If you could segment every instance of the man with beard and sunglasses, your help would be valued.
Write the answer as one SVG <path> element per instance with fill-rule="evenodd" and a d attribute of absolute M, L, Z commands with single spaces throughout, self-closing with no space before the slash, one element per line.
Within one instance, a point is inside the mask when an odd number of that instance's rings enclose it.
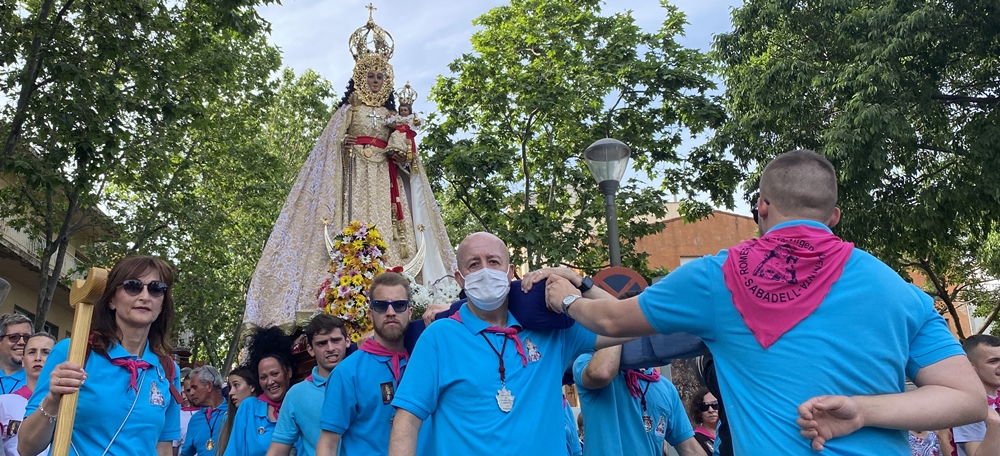
<path fill-rule="evenodd" d="M 399 273 L 387 272 L 374 277 L 367 294 L 371 310 L 370 315 L 375 333 L 373 337 L 364 341 L 357 352 L 346 358 L 330 376 L 323 405 L 320 426 L 322 430 L 316 452 L 317 456 L 330 456 L 338 454 L 384 455 L 388 453 L 389 434 L 395 411 L 391 403 L 404 372 L 408 365 L 409 356 L 404 347 L 403 337 L 412 315 L 410 303 L 409 280 Z"/>

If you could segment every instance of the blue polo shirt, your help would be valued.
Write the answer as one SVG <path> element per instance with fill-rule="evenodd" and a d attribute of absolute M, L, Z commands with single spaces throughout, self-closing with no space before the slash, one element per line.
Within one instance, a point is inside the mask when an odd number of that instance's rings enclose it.
<path fill-rule="evenodd" d="M 22 368 L 9 375 L 0 370 L 0 394 L 10 394 L 22 387 L 26 385 L 26 373 L 23 368 Z"/>
<path fill-rule="evenodd" d="M 394 406 L 407 410 L 423 421 L 423 427 L 430 427 L 434 454 L 493 454 L 498 451 L 519 456 L 565 454 L 567 450 L 562 404 L 561 381 L 567 366 L 579 355 L 593 350 L 597 335 L 574 323 L 569 329 L 554 331 L 524 330 L 519 333 L 529 362 L 524 366 L 513 342 L 502 335 L 482 332 L 489 325 L 474 315 L 466 305 L 459 310 L 462 322 L 451 319 L 440 320 L 427 328 L 416 345 L 410 367 L 393 402 Z M 514 396 L 513 409 L 505 413 L 498 406 L 496 397 L 501 386 L 498 370 L 499 360 L 490 343 L 503 354 L 506 377 L 506 389 Z M 517 320 L 508 312 L 508 326 L 519 326 Z"/>
<path fill-rule="evenodd" d="M 252 396 L 243 400 L 237 409 L 233 426 L 224 456 L 237 456 L 260 455 L 266 454 L 272 439 L 272 435 L 276 424 L 270 421 L 267 415 L 268 404 Z"/>
<path fill-rule="evenodd" d="M 358 350 L 346 358 L 332 371 L 325 393 L 320 422 L 321 429 L 341 435 L 340 455 L 388 455 L 389 437 L 395 409 L 389 402 L 393 399 L 387 395 L 389 391 L 382 391 L 390 385 L 394 396 L 398 388 L 392 374 L 390 358 Z M 406 372 L 410 365 L 406 361 L 401 360 L 401 371 Z"/>
<path fill-rule="evenodd" d="M 188 425 L 188 429 L 181 453 L 184 456 L 216 456 L 221 432 L 228 410 L 228 401 L 223 400 L 220 406 L 213 411 L 210 418 L 206 414 L 207 407 L 203 407 L 192 415 Z M 207 442 L 211 438 L 213 442 L 213 446 L 211 450 L 207 448 Z"/>
<path fill-rule="evenodd" d="M 598 389 L 589 389 L 583 386 L 583 372 L 594 355 L 585 354 L 578 357 L 573 366 L 573 372 L 580 398 L 581 410 L 587 421 L 584 455 L 632 454 L 645 455 L 660 454 L 665 440 L 672 446 L 676 446 L 694 435 L 684 407 L 677 391 L 671 381 L 664 377 L 656 382 L 638 381 L 640 389 L 644 391 L 647 404 L 647 413 L 652 421 L 652 428 L 646 432 L 642 417 L 641 398 L 632 397 L 628 388 L 624 371 L 620 371 L 608 386 Z"/>
<path fill-rule="evenodd" d="M 564 399 L 564 403 L 563 407 L 565 423 L 564 424 L 567 442 L 567 451 L 570 456 L 583 456 L 583 451 L 579 436 L 579 431 L 573 410 Z"/>
<path fill-rule="evenodd" d="M 724 283 L 722 266 L 727 257 L 727 250 L 685 264 L 639 295 L 639 306 L 652 327 L 661 333 L 686 332 L 701 337 L 714 355 L 721 392 L 732 432 L 735 454 L 816 455 L 810 448 L 810 441 L 799 434 L 797 407 L 810 398 L 823 395 L 874 395 L 904 392 L 906 378 L 914 378 L 919 369 L 953 356 L 965 355 L 927 294 L 903 280 L 896 272 L 866 252 L 854 249 L 839 278 L 817 309 L 765 350 L 756 340 L 734 306 L 732 295 Z M 880 455 L 910 455 L 906 431 L 865 427 L 847 436 L 833 439 L 825 443 L 825 456 L 869 454 L 876 449 Z M 800 224 L 826 229 L 821 223 L 808 221 L 792 221 L 777 225 L 774 229 Z"/>
<path fill-rule="evenodd" d="M 279 418 L 272 436 L 272 442 L 291 445 L 301 442 L 300 455 L 315 456 L 315 450 L 319 440 L 321 412 L 325 395 L 328 378 L 320 377 L 317 366 L 312 369 L 311 381 L 307 379 L 291 387 L 284 398 Z"/>
<path fill-rule="evenodd" d="M 70 451 L 70 455 L 101 455 L 108 449 L 107 454 L 156 454 L 156 443 L 180 439 L 180 406 L 170 394 L 169 382 L 157 356 L 146 343 L 141 359 L 153 366 L 147 369 L 140 369 L 137 378 L 138 393 L 130 387 L 130 376 L 126 368 L 113 365 L 109 359 L 91 352 L 84 367 L 89 379 L 80 389 Z M 69 338 L 55 344 L 48 358 L 26 408 L 25 416 L 35 412 L 41 402 L 49 392 L 50 375 L 55 366 L 68 360 Z M 136 358 L 118 344 L 113 344 L 108 351 L 109 358 Z M 180 391 L 180 378 L 174 378 L 174 386 Z M 173 372 L 180 372 L 175 363 Z"/>

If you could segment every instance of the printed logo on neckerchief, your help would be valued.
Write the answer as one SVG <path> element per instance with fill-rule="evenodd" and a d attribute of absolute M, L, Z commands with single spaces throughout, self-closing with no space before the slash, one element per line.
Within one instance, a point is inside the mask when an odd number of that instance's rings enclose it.
<path fill-rule="evenodd" d="M 726 285 L 733 295 L 733 302 L 748 327 L 760 344 L 766 349 L 792 328 L 815 311 L 840 277 L 853 249 L 853 244 L 843 241 L 824 229 L 803 225 L 795 225 L 770 231 L 760 238 L 747 241 L 731 249 L 722 268 Z"/>

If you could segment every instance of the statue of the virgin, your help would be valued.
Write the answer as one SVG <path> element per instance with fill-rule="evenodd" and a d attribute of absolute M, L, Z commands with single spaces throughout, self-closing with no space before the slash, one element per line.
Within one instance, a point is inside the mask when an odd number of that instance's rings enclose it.
<path fill-rule="evenodd" d="M 393 68 L 389 63 L 394 47 L 391 36 L 374 22 L 370 13 L 368 22 L 353 33 L 348 43 L 356 64 L 346 93 L 299 174 L 275 224 L 256 269 L 248 291 L 244 322 L 261 326 L 292 324 L 298 311 L 315 311 L 318 286 L 329 275 L 330 259 L 325 242 L 324 229 L 335 236 L 354 220 L 377 227 L 388 247 L 383 260 L 387 267 L 412 265 L 422 258 L 422 267 L 413 273 L 418 282 L 429 284 L 455 271 L 455 256 L 419 156 L 386 148 L 394 126 L 386 120 L 397 114 L 393 89 Z"/>

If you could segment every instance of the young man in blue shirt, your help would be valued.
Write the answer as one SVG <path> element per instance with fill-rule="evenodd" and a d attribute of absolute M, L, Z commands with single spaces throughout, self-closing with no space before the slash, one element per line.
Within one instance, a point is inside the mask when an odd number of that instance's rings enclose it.
<path fill-rule="evenodd" d="M 310 355 L 315 357 L 317 365 L 305 380 L 291 387 L 286 395 L 267 456 L 288 456 L 296 443 L 301 443 L 299 447 L 305 456 L 315 456 L 321 433 L 320 418 L 328 380 L 332 372 L 345 358 L 350 341 L 345 324 L 339 317 L 327 314 L 319 314 L 306 326 L 307 348 Z"/>
<path fill-rule="evenodd" d="M 322 430 L 316 452 L 317 456 L 350 455 L 384 455 L 388 453 L 390 427 L 396 412 L 391 403 L 404 373 L 409 367 L 409 354 L 404 350 L 403 336 L 412 315 L 410 304 L 409 279 L 395 272 L 387 272 L 374 277 L 368 292 L 368 303 L 374 330 L 374 337 L 364 341 L 356 352 L 346 358 L 330 376 L 320 420 Z"/>
<path fill-rule="evenodd" d="M 819 449 L 832 456 L 850 454 L 910 454 L 905 429 L 940 429 L 985 419 L 985 395 L 969 363 L 927 294 L 902 280 L 896 272 L 868 254 L 835 237 L 829 229 L 839 221 L 836 172 L 827 160 L 814 152 L 800 150 L 783 154 L 768 164 L 762 174 L 756 212 L 762 237 L 682 266 L 635 298 L 595 300 L 577 297 L 572 285 L 554 277 L 547 282 L 547 304 L 552 311 L 569 313 L 578 323 L 599 333 L 618 336 L 684 332 L 701 337 L 713 353 L 736 454 L 814 455 Z M 919 386 L 915 391 L 904 392 L 907 376 Z"/>
<path fill-rule="evenodd" d="M 461 242 L 457 252 L 459 271 L 454 275 L 470 299 L 457 314 L 428 326 L 415 346 L 407 378 L 402 384 L 393 403 L 397 410 L 392 429 L 390 454 L 394 456 L 413 455 L 417 451 L 418 433 L 426 439 L 419 444 L 436 454 L 515 454 L 521 456 L 563 454 L 567 451 L 560 384 L 567 366 L 580 354 L 627 341 L 598 336 L 575 324 L 564 330 L 546 331 L 523 329 L 509 311 L 507 299 L 513 274 L 506 245 L 491 233 L 474 233 Z M 582 278 L 564 267 L 533 274 L 539 281 L 550 275 L 563 275 L 580 283 Z M 590 297 L 611 296 L 593 286 L 586 292 Z"/>
<path fill-rule="evenodd" d="M 26 374 L 23 369 L 22 363 L 24 348 L 28 339 L 33 333 L 33 328 L 30 320 L 25 315 L 11 313 L 0 316 L 0 394 L 10 394 L 24 386 L 26 382 Z"/>
<path fill-rule="evenodd" d="M 192 401 L 201 408 L 192 415 L 188 423 L 188 428 L 181 451 L 182 456 L 215 456 L 222 428 L 225 422 L 228 409 L 227 403 L 224 399 L 222 393 L 223 379 L 217 369 L 211 366 L 202 366 L 193 370 L 190 375 L 188 393 Z"/>

